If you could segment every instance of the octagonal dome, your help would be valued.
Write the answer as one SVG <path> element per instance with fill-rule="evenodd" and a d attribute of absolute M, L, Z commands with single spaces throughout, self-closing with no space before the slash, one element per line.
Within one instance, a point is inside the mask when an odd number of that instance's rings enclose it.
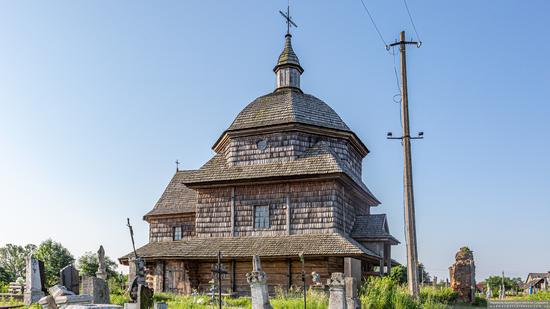
<path fill-rule="evenodd" d="M 302 93 L 299 89 L 279 89 L 274 92 L 256 99 L 241 111 L 228 129 L 231 131 L 283 124 L 298 123 L 346 131 L 350 131 L 349 128 L 333 109 L 321 100 L 311 95 Z"/>

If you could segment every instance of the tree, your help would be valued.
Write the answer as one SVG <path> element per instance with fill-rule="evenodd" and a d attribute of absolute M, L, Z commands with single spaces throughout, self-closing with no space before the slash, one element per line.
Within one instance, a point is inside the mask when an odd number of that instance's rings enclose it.
<path fill-rule="evenodd" d="M 394 281 L 400 284 L 404 284 L 407 283 L 407 267 L 406 267 L 402 265 L 397 265 L 399 266 L 392 267 L 390 273 L 390 277 Z M 424 266 L 421 262 L 418 266 L 418 273 L 419 271 L 418 278 L 419 282 L 423 279 L 423 283 L 427 283 L 431 282 L 429 273 L 426 271 Z"/>
<path fill-rule="evenodd" d="M 10 275 L 1 265 L 0 267 L 0 286 L 5 285 L 11 282 L 12 282 L 12 280 Z"/>
<path fill-rule="evenodd" d="M 407 269 L 406 267 L 402 265 L 397 265 L 399 266 L 392 267 L 390 273 L 390 278 L 394 281 L 400 284 L 405 284 L 407 281 Z"/>
<path fill-rule="evenodd" d="M 90 276 L 95 276 L 98 270 L 99 266 L 98 258 L 96 253 L 87 252 L 78 259 L 77 263 L 77 267 L 80 273 L 80 274 Z M 109 258 L 110 257 L 105 256 L 106 271 L 108 276 L 108 278 L 113 277 L 117 275 L 116 271 L 117 265 L 114 261 Z"/>
<path fill-rule="evenodd" d="M 418 279 L 420 283 L 431 283 L 431 277 L 427 271 L 426 272 L 425 267 L 421 262 L 418 266 Z"/>
<path fill-rule="evenodd" d="M 0 267 L 4 269 L 8 276 L 8 281 L 15 281 L 19 277 L 25 277 L 25 268 L 26 264 L 25 259 L 30 253 L 36 249 L 36 246 L 32 244 L 28 244 L 24 247 L 18 245 L 8 244 L 5 246 L 0 248 Z"/>
<path fill-rule="evenodd" d="M 57 284 L 59 280 L 59 273 L 62 268 L 73 263 L 74 263 L 74 258 L 68 250 L 59 243 L 55 242 L 49 239 L 40 244 L 32 256 L 44 262 L 45 273 L 46 281 L 47 286 L 51 286 Z"/>
<path fill-rule="evenodd" d="M 484 280 L 485 287 L 488 284 L 493 292 L 493 295 L 498 295 L 498 292 L 500 288 L 502 281 L 502 276 L 491 276 Z M 519 284 L 523 282 L 522 281 L 521 278 L 514 278 L 504 277 L 504 284 L 505 290 L 513 290 L 517 291 L 519 288 Z"/>

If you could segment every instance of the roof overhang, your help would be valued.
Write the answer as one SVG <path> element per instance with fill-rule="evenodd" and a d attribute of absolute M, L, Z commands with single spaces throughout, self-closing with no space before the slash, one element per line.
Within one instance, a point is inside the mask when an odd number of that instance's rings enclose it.
<path fill-rule="evenodd" d="M 328 233 L 326 234 L 313 234 L 261 236 L 219 237 L 195 237 L 179 241 L 157 242 L 151 242 L 136 250 L 138 255 L 146 260 L 173 259 L 204 260 L 216 259 L 219 249 L 225 258 L 240 259 L 249 259 L 256 255 L 267 258 L 282 258 L 297 257 L 301 253 L 307 257 L 331 256 L 352 257 L 367 259 L 377 259 L 381 257 L 350 237 L 336 233 Z M 120 263 L 127 264 L 129 260 L 135 256 L 133 252 L 119 258 Z"/>
<path fill-rule="evenodd" d="M 331 173 L 329 174 L 317 174 L 297 175 L 272 177 L 252 178 L 229 180 L 225 180 L 202 182 L 196 182 L 192 183 L 182 182 L 188 187 L 194 189 L 217 187 L 223 187 L 239 185 L 258 184 L 268 184 L 286 182 L 302 182 L 305 180 L 320 180 L 337 179 L 352 189 L 352 193 L 354 193 L 365 199 L 369 202 L 369 206 L 375 207 L 382 203 L 377 198 L 357 184 L 350 176 L 345 173 Z"/>
<path fill-rule="evenodd" d="M 196 215 L 196 211 L 192 211 L 194 212 L 175 212 L 171 213 L 155 214 L 149 214 L 149 213 L 143 216 L 143 220 L 149 222 L 150 219 L 160 219 L 178 217 L 178 218 L 183 217 L 192 217 Z"/>
<path fill-rule="evenodd" d="M 352 237 L 356 240 L 362 242 L 380 242 L 387 243 L 391 245 L 397 245 L 401 243 L 397 240 L 397 239 L 390 235 L 386 236 L 382 236 L 368 237 Z"/>
<path fill-rule="evenodd" d="M 342 138 L 349 141 L 363 158 L 370 152 L 366 146 L 354 132 L 323 127 L 309 124 L 297 123 L 284 123 L 272 125 L 250 128 L 234 130 L 225 130 L 215 143 L 212 148 L 217 153 L 222 153 L 232 137 L 241 137 L 284 132 L 291 132 L 295 131 L 337 138 Z"/>

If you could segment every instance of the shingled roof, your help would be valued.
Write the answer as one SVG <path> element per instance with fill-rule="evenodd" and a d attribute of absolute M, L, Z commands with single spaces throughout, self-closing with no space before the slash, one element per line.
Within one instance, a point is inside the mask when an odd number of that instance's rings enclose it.
<path fill-rule="evenodd" d="M 144 217 L 144 220 L 151 216 L 160 215 L 167 215 L 171 214 L 195 212 L 197 201 L 197 195 L 196 191 L 184 186 L 183 181 L 190 173 L 190 171 L 178 171 L 173 177 L 160 198 L 157 202 L 152 210 L 147 213 Z"/>
<path fill-rule="evenodd" d="M 351 131 L 348 127 L 333 109 L 324 102 L 317 98 L 311 95 L 302 93 L 299 89 L 280 89 L 279 90 L 256 99 L 241 111 L 228 129 L 228 131 L 253 128 L 273 125 L 293 123 L 299 123 L 340 130 Z"/>
<path fill-rule="evenodd" d="M 249 165 L 240 165 L 230 166 L 226 164 L 226 160 L 223 154 L 217 154 L 209 161 L 198 170 L 192 171 L 183 179 L 183 183 L 190 185 L 200 183 L 208 183 L 226 181 L 268 178 L 277 177 L 319 175 L 339 173 L 343 173 L 347 175 L 362 189 L 372 198 L 372 206 L 376 206 L 380 203 L 369 190 L 359 177 L 355 176 L 348 167 L 334 152 L 326 142 L 321 141 L 316 144 L 305 152 L 301 157 L 291 161 Z"/>
<path fill-rule="evenodd" d="M 396 244 L 400 243 L 389 232 L 388 228 L 385 214 L 370 214 L 372 215 L 357 216 L 355 222 L 351 235 L 355 239 L 365 240 L 368 239 L 370 240 L 375 239 L 386 240 Z"/>
<path fill-rule="evenodd" d="M 276 72 L 278 68 L 284 66 L 293 66 L 297 68 L 302 74 L 304 71 L 299 62 L 299 60 L 292 47 L 291 39 L 292 35 L 288 32 L 285 36 L 285 46 L 278 59 L 277 64 L 274 69 Z"/>
<path fill-rule="evenodd" d="M 225 237 L 191 238 L 186 240 L 165 242 L 151 242 L 138 249 L 136 254 L 146 259 L 178 258 L 199 259 L 214 259 L 220 250 L 224 257 L 239 258 L 249 258 L 255 255 L 274 257 L 286 257 L 297 256 L 301 251 L 306 256 L 321 256 L 325 255 L 336 256 L 368 256 L 379 259 L 378 255 L 351 238 L 333 232 L 332 234 L 314 234 L 242 237 Z M 128 257 L 134 257 L 132 252 L 119 259 L 121 263 L 127 263 Z"/>

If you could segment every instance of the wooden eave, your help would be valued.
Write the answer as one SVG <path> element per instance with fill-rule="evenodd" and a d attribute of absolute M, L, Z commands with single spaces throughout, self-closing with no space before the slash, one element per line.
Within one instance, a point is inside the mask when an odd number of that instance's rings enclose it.
<path fill-rule="evenodd" d="M 363 158 L 370 152 L 366 146 L 354 132 L 328 128 L 324 127 L 307 124 L 297 123 L 287 123 L 285 124 L 279 124 L 245 129 L 229 130 L 224 131 L 212 148 L 217 153 L 221 153 L 227 145 L 232 137 L 241 137 L 284 132 L 290 132 L 294 131 L 307 133 L 337 138 L 342 138 L 348 140 L 358 151 Z"/>
<path fill-rule="evenodd" d="M 367 191 L 366 191 L 360 186 L 348 175 L 340 172 L 341 173 L 336 173 L 312 175 L 306 175 L 300 176 L 300 175 L 269 177 L 246 179 L 226 180 L 189 183 L 182 183 L 190 188 L 194 189 L 218 187 L 223 187 L 239 185 L 258 184 L 268 184 L 286 182 L 302 182 L 305 180 L 316 180 L 335 179 L 339 180 L 344 184 L 352 188 L 352 192 L 366 199 L 370 202 L 370 206 L 375 207 L 382 203 Z"/>
<path fill-rule="evenodd" d="M 186 260 L 214 261 L 216 261 L 216 258 L 211 256 L 188 257 L 168 256 L 160 256 L 152 258 L 146 258 L 146 260 L 181 260 L 179 259 Z M 354 257 L 362 260 L 377 261 L 379 260 L 379 257 L 372 256 L 365 254 L 331 254 L 330 257 Z M 262 256 L 262 261 L 278 260 L 285 259 L 294 259 L 299 260 L 295 255 L 283 255 L 274 257 L 268 256 Z M 245 257 L 222 257 L 221 261 L 229 261 L 233 260 L 238 261 L 250 261 L 251 258 Z M 118 259 L 120 264 L 125 265 L 129 265 L 129 260 L 126 256 Z M 327 255 L 305 255 L 306 258 L 321 258 L 328 257 Z"/>
<path fill-rule="evenodd" d="M 196 211 L 190 211 L 192 212 L 187 211 L 189 212 L 176 212 L 172 213 L 160 214 L 144 215 L 143 218 L 144 221 L 149 222 L 149 219 L 155 218 L 156 219 L 160 219 L 178 217 L 189 217 L 194 216 L 196 215 Z"/>
<path fill-rule="evenodd" d="M 397 239 L 390 235 L 386 236 L 382 236 L 368 237 L 353 237 L 356 241 L 363 242 L 361 241 L 368 242 L 383 242 L 388 243 L 391 245 L 397 245 L 401 243 L 397 240 Z"/>

